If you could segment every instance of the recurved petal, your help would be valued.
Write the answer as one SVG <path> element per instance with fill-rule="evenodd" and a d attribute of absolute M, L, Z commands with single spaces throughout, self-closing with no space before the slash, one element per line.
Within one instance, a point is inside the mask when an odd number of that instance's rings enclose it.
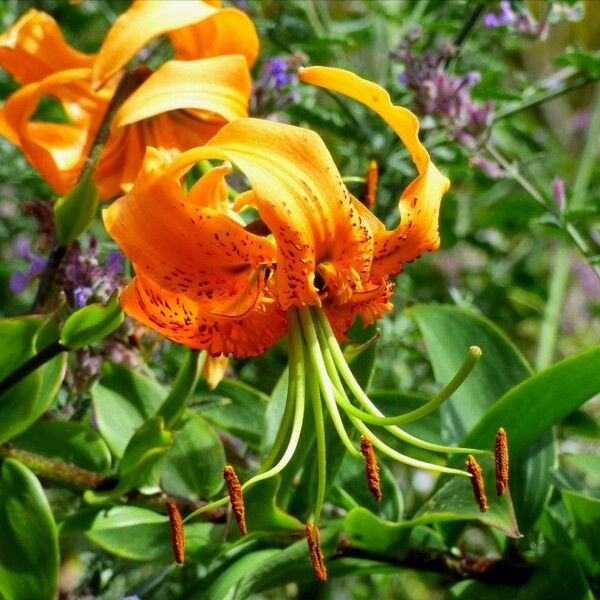
<path fill-rule="evenodd" d="M 149 147 L 141 170 L 131 191 L 103 211 L 104 222 L 108 232 L 136 265 L 139 272 L 167 291 L 184 296 L 216 314 L 235 316 L 245 314 L 259 299 L 264 285 L 265 267 L 274 261 L 275 251 L 273 244 L 261 237 L 250 234 L 237 222 L 211 208 L 198 206 L 188 202 L 178 179 L 168 175 L 167 168 L 169 161 L 156 149 Z"/>
<path fill-rule="evenodd" d="M 160 35 L 172 32 L 171 39 L 175 46 L 177 59 L 194 59 L 225 54 L 243 54 L 252 66 L 258 51 L 258 41 L 252 22 L 243 12 L 232 8 L 220 9 L 199 0 L 137 0 L 116 21 L 108 33 L 95 61 L 92 77 L 94 86 L 98 87 L 126 64 L 140 50 L 149 42 Z M 256 41 L 252 44 L 248 41 L 250 28 Z M 197 35 L 200 39 L 194 40 Z"/>
<path fill-rule="evenodd" d="M 90 55 L 79 52 L 67 44 L 56 22 L 50 15 L 32 8 L 7 30 L 0 35 L 0 65 L 22 84 L 26 84 L 38 81 L 51 74 L 61 70 L 90 67 L 95 55 Z"/>
<path fill-rule="evenodd" d="M 142 120 L 160 113 L 181 109 L 194 109 L 218 115 L 227 121 L 247 116 L 248 101 L 251 91 L 251 81 L 246 60 L 241 55 L 233 55 L 189 61 L 170 61 L 164 64 L 154 73 L 125 101 L 116 114 L 112 125 L 113 129 Z"/>
<path fill-rule="evenodd" d="M 369 230 L 361 219 L 353 204 L 336 167 L 324 143 L 316 133 L 298 127 L 256 119 L 240 119 L 225 126 L 207 145 L 207 149 L 216 148 L 241 169 L 250 180 L 254 194 L 243 198 L 253 198 L 264 222 L 277 240 L 277 273 L 278 299 L 284 309 L 299 305 L 319 304 L 322 296 L 345 295 L 354 290 L 359 290 L 368 279 L 371 263 L 373 241 Z M 318 290 L 314 283 L 317 270 L 323 281 Z"/>
<path fill-rule="evenodd" d="M 187 199 L 188 203 L 195 206 L 212 208 L 217 211 L 222 213 L 227 211 L 228 207 L 228 192 L 225 177 L 232 172 L 231 166 L 228 162 L 222 165 L 211 169 L 200 178 L 191 188 L 188 193 Z"/>
<path fill-rule="evenodd" d="M 385 273 L 394 274 L 400 271 L 403 263 L 413 260 L 423 252 L 436 249 L 439 244 L 438 225 L 439 209 L 442 197 L 449 187 L 449 180 L 442 175 L 431 161 L 428 153 L 418 138 L 419 125 L 416 116 L 406 108 L 393 105 L 388 93 L 381 87 L 350 72 L 341 69 L 322 67 L 310 67 L 299 70 L 299 76 L 302 81 L 339 92 L 368 106 L 376 112 L 394 129 L 408 149 L 416 165 L 419 175 L 402 194 L 399 205 L 401 218 L 399 226 L 393 231 L 384 231 L 375 237 L 375 259 L 373 263 L 374 274 L 381 275 Z"/>
<path fill-rule="evenodd" d="M 121 305 L 126 313 L 172 341 L 197 349 L 205 349 L 211 356 L 226 355 L 230 354 L 236 357 L 249 357 L 261 354 L 285 333 L 286 325 L 283 315 L 275 303 L 260 304 L 252 308 L 244 315 L 234 318 L 213 315 L 202 306 L 182 294 L 168 292 L 143 275 L 138 272 L 137 276 L 124 290 L 120 298 Z"/>

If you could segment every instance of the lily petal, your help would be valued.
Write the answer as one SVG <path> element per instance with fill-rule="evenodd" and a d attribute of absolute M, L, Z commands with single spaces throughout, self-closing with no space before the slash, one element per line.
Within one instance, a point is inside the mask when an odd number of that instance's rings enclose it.
<path fill-rule="evenodd" d="M 274 302 L 249 311 L 245 315 L 235 318 L 218 317 L 208 312 L 202 306 L 181 294 L 168 292 L 138 271 L 137 277 L 124 289 L 120 297 L 120 303 L 126 313 L 172 341 L 183 344 L 191 348 L 204 349 L 212 356 L 232 354 L 237 357 L 249 357 L 261 354 L 284 334 L 286 329 L 285 318 Z"/>
<path fill-rule="evenodd" d="M 180 109 L 197 109 L 218 115 L 227 121 L 247 116 L 248 103 L 251 91 L 251 80 L 246 61 L 242 55 L 233 55 L 190 61 L 170 61 L 164 64 L 154 73 L 125 101 L 116 114 L 112 124 L 112 130 L 164 112 Z"/>
<path fill-rule="evenodd" d="M 240 119 L 225 126 L 201 151 L 216 149 L 239 167 L 249 179 L 254 193 L 252 197 L 264 222 L 277 240 L 277 272 L 278 300 L 284 310 L 292 306 L 321 304 L 319 292 L 325 290 L 327 295 L 344 295 L 355 289 L 360 289 L 369 276 L 373 246 L 373 242 L 369 229 L 362 221 L 352 202 L 326 146 L 316 133 L 298 127 L 256 119 Z M 317 271 L 325 284 L 319 290 L 314 284 Z"/>
<path fill-rule="evenodd" d="M 401 220 L 399 225 L 395 230 L 381 232 L 375 236 L 375 258 L 373 262 L 373 275 L 397 274 L 402 268 L 402 264 L 415 259 L 423 252 L 434 250 L 439 246 L 438 222 L 441 199 L 449 187 L 449 180 L 441 174 L 431 161 L 428 153 L 418 138 L 419 123 L 415 115 L 407 109 L 393 104 L 388 93 L 378 85 L 342 69 L 322 67 L 311 67 L 299 69 L 299 78 L 305 82 L 341 93 L 368 106 L 382 117 L 401 138 L 416 165 L 419 175 L 407 188 L 402 195 L 399 202 Z"/>
<path fill-rule="evenodd" d="M 132 261 L 137 264 L 138 274 L 144 275 L 166 291 L 183 296 L 215 314 L 237 316 L 244 314 L 259 302 L 265 279 L 264 267 L 271 265 L 275 258 L 275 247 L 268 241 L 245 231 L 242 225 L 211 208 L 189 203 L 177 178 L 171 176 L 168 169 L 169 161 L 156 149 L 148 148 L 140 173 L 132 190 L 103 211 L 104 222 L 108 232 L 117 242 Z"/>
<path fill-rule="evenodd" d="M 0 35 L 0 65 L 7 71 L 22 85 L 39 81 L 49 75 L 61 70 L 90 67 L 95 56 L 79 52 L 66 43 L 57 23 L 50 15 L 32 8 L 22 16 L 10 28 Z"/>
<path fill-rule="evenodd" d="M 94 64 L 92 78 L 94 87 L 99 87 L 112 75 L 122 68 L 140 50 L 150 41 L 162 34 L 171 33 L 170 37 L 176 51 L 176 57 L 182 59 L 195 59 L 226 54 L 243 54 L 251 67 L 258 53 L 258 38 L 253 24 L 246 14 L 235 8 L 220 9 L 199 0 L 136 0 L 125 13 L 119 16 L 107 35 Z"/>

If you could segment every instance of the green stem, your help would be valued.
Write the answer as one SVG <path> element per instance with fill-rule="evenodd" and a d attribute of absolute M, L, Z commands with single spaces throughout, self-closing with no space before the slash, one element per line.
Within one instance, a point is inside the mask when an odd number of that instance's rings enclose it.
<path fill-rule="evenodd" d="M 586 203 L 586 197 L 590 181 L 593 171 L 596 166 L 596 158 L 598 151 L 598 142 L 600 135 L 600 86 L 598 86 L 595 93 L 592 113 L 589 124 L 587 129 L 586 140 L 579 162 L 572 193 L 570 197 L 569 208 L 574 209 L 581 209 Z"/>
<path fill-rule="evenodd" d="M 582 77 L 584 78 L 578 78 L 570 84 L 558 89 L 549 90 L 533 96 L 527 100 L 518 104 L 510 106 L 502 110 L 495 113 L 492 125 L 493 125 L 506 118 L 522 111 L 552 100 L 572 91 L 593 83 L 597 78 Z"/>
<path fill-rule="evenodd" d="M 6 392 L 23 379 L 38 368 L 59 354 L 70 349 L 58 341 L 56 341 L 46 347 L 33 356 L 0 381 L 0 396 Z"/>
<path fill-rule="evenodd" d="M 569 249 L 561 245 L 557 249 L 553 264 L 553 268 L 550 281 L 548 299 L 545 308 L 543 320 L 540 332 L 540 336 L 536 362 L 536 366 L 538 370 L 544 369 L 551 364 L 555 350 L 561 312 L 568 286 L 570 271 L 570 254 Z"/>

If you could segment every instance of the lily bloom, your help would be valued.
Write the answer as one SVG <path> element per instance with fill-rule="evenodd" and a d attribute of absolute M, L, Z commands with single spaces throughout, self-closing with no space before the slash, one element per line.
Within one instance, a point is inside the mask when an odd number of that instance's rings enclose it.
<path fill-rule="evenodd" d="M 251 84 L 248 68 L 256 58 L 258 42 L 253 25 L 244 13 L 236 9 L 220 9 L 214 4 L 196 0 L 189 2 L 136 2 L 114 23 L 98 55 L 80 53 L 66 43 L 56 22 L 46 13 L 31 9 L 0 37 L 0 64 L 23 86 L 8 98 L 0 111 L 0 134 L 21 148 L 27 159 L 59 194 L 65 194 L 74 186 L 102 125 L 122 75 L 121 69 L 155 34 L 168 33 L 176 48 L 176 56 L 186 59 L 166 62 L 154 74 L 148 67 L 138 66 L 129 81 L 129 95 L 112 120 L 110 133 L 93 174 L 102 199 L 116 196 L 132 185 L 143 158 L 146 146 L 151 145 L 170 155 L 204 143 L 229 121 L 247 115 Z M 39 101 L 46 97 L 54 98 L 63 113 L 58 122 L 41 122 L 34 117 Z M 147 23 L 159 16 L 160 29 Z M 195 45 L 190 30 L 204 41 Z M 120 44 L 124 35 L 129 42 L 115 49 L 114 43 Z"/>
<path fill-rule="evenodd" d="M 401 271 L 404 264 L 439 246 L 438 219 L 441 199 L 450 184 L 433 163 L 418 137 L 418 119 L 407 109 L 393 105 L 386 90 L 347 71 L 316 67 L 300 71 L 301 80 L 346 94 L 375 110 L 400 136 L 416 165 L 417 174 L 399 198 L 400 225 L 389 231 L 364 205 L 350 195 L 326 146 L 315 132 L 289 125 L 253 119 L 239 119 L 228 124 L 203 147 L 184 152 L 172 161 L 150 147 L 132 190 L 102 212 L 107 230 L 134 264 L 136 276 L 120 297 L 124 311 L 173 341 L 214 354 L 230 354 L 237 357 L 259 355 L 287 332 L 290 366 L 287 402 L 278 437 L 260 472 L 241 486 L 242 490 L 280 472 L 290 462 L 303 428 L 306 398 L 312 403 L 318 462 L 318 489 L 313 512 L 315 524 L 319 521 L 325 490 L 324 406 L 349 454 L 360 459 L 364 456 L 346 432 L 342 412 L 365 439 L 372 487 L 376 483 L 373 448 L 399 462 L 428 470 L 470 476 L 468 472 L 435 465 L 404 455 L 382 441 L 369 427 L 382 427 L 403 441 L 431 451 L 475 453 L 479 450 L 446 447 L 419 440 L 398 427 L 432 411 L 452 394 L 480 355 L 479 349 L 471 349 L 460 372 L 447 387 L 418 410 L 386 418 L 357 383 L 338 344 L 358 314 L 366 325 L 390 309 L 391 277 Z M 241 170 L 251 185 L 230 204 L 224 179 L 234 164 Z M 183 176 L 200 160 L 224 161 L 209 170 L 186 192 Z M 245 225 L 243 208 L 251 204 L 261 219 Z M 311 556 L 319 558 L 318 537 L 310 527 Z M 200 509 L 195 514 L 229 502 L 225 497 Z M 324 577 L 322 559 L 313 560 Z M 347 389 L 358 404 L 350 402 Z"/>

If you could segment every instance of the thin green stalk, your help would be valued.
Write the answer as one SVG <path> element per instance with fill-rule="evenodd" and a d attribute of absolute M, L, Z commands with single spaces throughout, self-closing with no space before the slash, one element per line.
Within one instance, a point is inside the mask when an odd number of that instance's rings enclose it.
<path fill-rule="evenodd" d="M 345 359 L 325 314 L 321 311 L 317 310 L 315 314 L 324 336 L 330 349 L 337 370 L 348 386 L 354 396 L 363 407 L 372 414 L 381 417 L 385 417 L 378 408 L 365 393 L 355 379 Z M 394 425 L 385 425 L 385 429 L 398 438 L 417 447 L 435 452 L 448 453 L 462 453 L 479 454 L 488 452 L 479 449 L 444 446 L 424 441 L 408 433 Z M 354 422 L 355 418 L 348 415 Z M 343 390 L 337 390 L 343 395 Z"/>
<path fill-rule="evenodd" d="M 309 380 L 316 379 L 335 428 L 342 442 L 350 454 L 358 458 L 362 456 L 361 454 L 353 445 L 345 430 L 344 425 L 337 407 L 334 395 L 334 387 L 329 377 L 317 336 L 317 333 L 307 308 L 299 309 L 299 311 L 302 329 L 308 352 L 309 363 L 311 367 L 310 371 L 307 370 Z"/>
<path fill-rule="evenodd" d="M 549 287 L 548 298 L 545 308 L 543 320 L 540 331 L 540 335 L 536 361 L 536 366 L 538 370 L 544 369 L 552 363 L 555 350 L 561 313 L 568 286 L 570 271 L 570 253 L 568 248 L 561 245 L 557 249 L 553 264 Z"/>
<path fill-rule="evenodd" d="M 573 186 L 572 193 L 568 202 L 569 209 L 581 209 L 586 203 L 586 198 L 589 185 L 593 170 L 596 166 L 596 158 L 598 155 L 598 147 L 600 135 L 600 86 L 597 86 L 594 98 L 592 113 L 587 130 L 586 141 L 579 162 Z"/>

